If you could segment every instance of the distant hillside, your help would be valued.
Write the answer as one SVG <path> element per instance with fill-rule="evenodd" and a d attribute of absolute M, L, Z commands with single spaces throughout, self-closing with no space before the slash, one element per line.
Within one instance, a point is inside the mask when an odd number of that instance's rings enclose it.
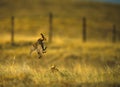
<path fill-rule="evenodd" d="M 118 16 L 120 12 L 119 10 L 120 6 L 120 5 L 109 4 L 105 3 L 88 2 L 81 2 L 81 0 L 59 0 L 61 1 L 53 0 L 25 0 L 0 0 L 0 14 L 1 16 L 8 15 L 16 15 L 29 14 L 31 13 L 31 14 L 46 13 L 51 11 L 56 13 L 58 14 L 63 13 L 67 14 L 67 12 L 70 16 L 69 12 L 70 13 L 74 14 L 73 13 L 77 15 L 88 15 L 89 11 L 91 16 L 92 15 L 94 16 L 97 12 L 100 16 L 100 14 L 106 16 L 108 16 L 108 14 L 114 15 L 111 17 Z M 32 11 L 32 13 L 31 12 Z"/>
<path fill-rule="evenodd" d="M 61 1 L 55 0 L 0 0 L 0 15 L 1 17 L 5 17 L 7 16 L 9 17 L 13 15 L 17 16 L 28 15 L 48 15 L 49 12 L 52 12 L 55 16 L 54 20 L 55 20 L 54 30 L 55 28 L 57 33 L 59 30 L 60 29 L 69 29 L 71 28 L 80 29 L 82 25 L 79 24 L 81 24 L 80 22 L 82 17 L 86 17 L 88 20 L 88 22 L 89 30 L 94 29 L 111 29 L 113 24 L 115 24 L 117 25 L 117 29 L 120 29 L 120 9 L 120 5 L 118 4 L 94 2 L 85 1 L 83 2 L 80 0 L 59 0 Z M 47 24 L 48 22 L 47 18 L 46 21 L 40 21 L 39 18 L 34 19 L 35 21 L 34 23 L 32 19 L 31 20 L 27 19 L 26 20 L 25 17 L 23 22 L 18 22 L 19 26 L 16 23 L 17 28 L 15 29 L 21 30 L 20 23 L 28 24 L 30 25 L 26 25 L 22 26 L 22 30 L 27 29 L 31 29 L 35 28 L 37 30 L 46 28 L 47 30 L 48 26 L 49 25 L 40 26 L 40 24 Z M 1 22 L 0 25 L 4 25 L 1 23 L 5 23 L 2 21 Z M 3 28 L 7 28 L 5 27 L 1 27 L 1 29 Z M 67 24 L 65 23 L 66 21 L 67 23 Z M 77 30 L 76 32 L 78 32 Z M 28 27 L 29 26 L 31 27 Z"/>

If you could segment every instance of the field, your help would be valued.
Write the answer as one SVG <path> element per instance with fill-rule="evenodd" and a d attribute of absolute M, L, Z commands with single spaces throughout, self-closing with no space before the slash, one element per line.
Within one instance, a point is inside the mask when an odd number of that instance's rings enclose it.
<path fill-rule="evenodd" d="M 116 4 L 112 4 L 92 2 L 80 2 L 72 0 L 68 1 L 61 0 L 61 2 L 54 0 L 50 1 L 46 0 L 42 1 L 43 0 L 27 1 L 17 1 L 11 2 L 7 0 L 0 0 L 0 11 L 1 15 L 0 26 L 0 58 L 0 87 L 120 87 L 120 46 L 119 42 L 120 38 L 119 33 L 120 24 L 119 9 L 120 5 Z M 44 33 L 47 39 L 46 46 L 47 44 L 47 52 L 43 56 L 43 57 L 39 59 L 37 53 L 35 52 L 30 56 L 29 52 L 32 44 L 40 37 L 40 33 Z M 48 19 L 48 13 L 53 11 L 54 16 L 53 21 L 54 19 L 53 26 L 53 43 L 48 43 L 49 24 Z M 10 33 L 11 25 L 10 18 L 13 14 L 15 17 L 15 44 L 16 45 L 12 46 L 10 40 Z M 88 23 L 87 21 L 88 27 L 87 36 L 88 40 L 84 43 L 82 40 L 82 17 L 87 17 Z M 116 24 L 117 28 L 117 42 L 113 44 L 111 40 L 112 36 L 111 33 L 113 24 Z M 55 68 L 52 67 L 55 66 Z"/>
<path fill-rule="evenodd" d="M 31 57 L 29 54 L 29 48 L 30 48 L 29 44 L 25 44 L 17 45 L 14 47 L 8 46 L 3 47 L 1 51 L 0 64 L 0 82 L 1 86 L 6 87 L 11 87 L 9 86 L 16 87 L 23 87 L 30 86 L 28 87 L 39 86 L 45 87 L 48 86 L 63 86 L 67 87 L 72 86 L 79 87 L 83 86 L 88 87 L 88 85 L 91 87 L 110 87 L 119 87 L 120 85 L 119 83 L 120 79 L 120 53 L 119 55 L 120 48 L 119 44 L 102 43 L 100 46 L 99 43 L 88 43 L 84 44 L 78 41 L 70 41 L 69 44 L 63 42 L 66 40 L 62 40 L 58 38 L 57 37 L 54 44 L 52 44 L 48 45 L 47 53 L 40 59 L 38 58 L 36 53 L 34 53 Z M 59 70 L 59 71 L 52 72 L 51 67 L 52 65 L 56 65 Z M 76 42 L 80 44 L 76 45 Z"/>

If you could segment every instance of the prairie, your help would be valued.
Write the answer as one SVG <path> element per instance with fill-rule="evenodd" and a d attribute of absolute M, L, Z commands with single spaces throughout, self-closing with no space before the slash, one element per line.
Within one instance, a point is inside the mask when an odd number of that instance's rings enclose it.
<path fill-rule="evenodd" d="M 59 87 L 120 87 L 120 52 L 119 37 L 120 19 L 119 15 L 120 11 L 119 12 L 120 4 L 115 4 L 95 2 L 83 2 L 76 0 L 63 0 L 59 1 L 55 0 L 47 1 L 49 0 L 33 0 L 35 1 L 30 0 L 22 1 L 14 0 L 10 1 L 6 0 L 1 0 L 0 3 L 0 37 L 0 87 Z M 40 33 L 44 33 L 47 39 L 46 46 L 47 44 L 47 52 L 43 56 L 43 57 L 39 59 L 35 51 L 30 57 L 29 53 L 31 45 L 40 37 Z M 53 39 L 52 43 L 48 43 L 49 33 L 49 12 L 53 12 Z M 82 40 L 82 20 L 83 16 L 87 18 L 87 42 L 84 43 Z M 15 16 L 15 27 L 14 25 L 15 33 L 15 44 L 13 47 L 11 44 L 11 39 L 10 35 L 11 27 L 11 16 Z M 113 24 L 116 24 L 117 29 L 116 38 L 116 43 L 112 43 L 112 32 Z M 53 73 L 52 66 L 57 66 Z"/>

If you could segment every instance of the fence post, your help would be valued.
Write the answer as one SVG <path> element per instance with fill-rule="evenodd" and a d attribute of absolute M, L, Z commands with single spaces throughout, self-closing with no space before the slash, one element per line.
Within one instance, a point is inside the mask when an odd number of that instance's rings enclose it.
<path fill-rule="evenodd" d="M 11 19 L 11 44 L 14 45 L 14 16 L 12 16 Z"/>
<path fill-rule="evenodd" d="M 87 41 L 86 30 L 86 19 L 87 18 L 83 17 L 83 28 L 82 32 L 83 36 L 82 38 L 84 43 L 85 42 Z"/>
<path fill-rule="evenodd" d="M 116 25 L 114 23 L 112 33 L 113 33 L 112 42 L 115 43 L 116 41 Z"/>
<path fill-rule="evenodd" d="M 53 28 L 52 24 L 53 20 L 53 14 L 51 13 L 49 13 L 49 43 L 53 42 L 52 41 Z"/>

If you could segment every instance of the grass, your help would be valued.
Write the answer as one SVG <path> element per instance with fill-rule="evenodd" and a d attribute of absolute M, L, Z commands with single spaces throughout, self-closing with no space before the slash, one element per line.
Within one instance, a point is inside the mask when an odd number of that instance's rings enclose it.
<path fill-rule="evenodd" d="M 28 55 L 31 42 L 25 45 L 26 44 L 19 43 L 19 45 L 13 46 L 15 47 L 4 45 L 2 46 L 1 51 L 0 70 L 1 86 L 5 87 L 10 86 L 18 86 L 16 87 L 23 86 L 23 87 L 27 86 L 31 87 L 36 86 L 52 87 L 55 86 L 66 86 L 64 87 L 71 86 L 76 86 L 74 87 L 81 86 L 88 86 L 107 87 L 112 86 L 112 87 L 120 85 L 119 83 L 120 79 L 120 75 L 119 71 L 120 67 L 119 57 L 120 57 L 119 53 L 119 49 L 120 49 L 119 43 L 117 44 L 107 43 L 101 42 L 100 46 L 99 43 L 95 42 L 91 42 L 83 43 L 77 39 L 73 39 L 69 40 L 68 38 L 64 38 L 62 39 L 58 37 L 56 37 L 53 44 L 48 44 L 48 46 L 47 53 L 40 59 L 38 58 L 36 52 L 35 54 L 34 52 L 32 56 Z M 54 74 L 51 70 L 51 67 L 54 63 L 57 67 L 59 71 L 54 72 Z M 64 42 L 69 42 L 69 45 Z M 75 44 L 78 43 L 78 45 Z"/>
<path fill-rule="evenodd" d="M 119 84 L 119 81 L 117 80 L 120 80 L 118 76 L 115 74 L 118 73 L 119 75 L 119 72 L 117 72 L 111 69 L 106 67 L 106 69 L 95 69 L 94 67 L 90 67 L 85 65 L 76 64 L 72 71 L 70 69 L 64 68 L 59 68 L 60 72 L 52 73 L 51 72 L 48 68 L 36 68 L 34 69 L 27 65 L 27 64 L 20 65 L 14 64 L 16 65 L 10 65 L 4 66 L 3 65 L 1 69 L 3 70 L 1 74 L 2 75 L 1 78 L 2 81 L 1 82 L 3 86 L 15 86 L 13 85 L 20 86 L 22 83 L 25 86 L 37 86 L 35 85 L 44 86 L 55 86 L 53 85 L 59 86 L 64 85 L 64 86 L 68 85 L 69 86 L 73 86 L 82 85 L 84 83 L 95 83 L 93 84 L 99 83 L 105 82 L 106 84 L 104 85 L 113 84 Z M 99 84 L 98 85 L 98 87 L 99 87 Z"/>
<path fill-rule="evenodd" d="M 95 35 L 103 36 L 108 35 L 109 38 L 109 35 L 112 30 L 113 24 L 116 24 L 118 33 L 120 28 L 119 23 L 120 17 L 119 19 L 120 10 L 119 12 L 120 5 L 118 4 L 103 3 L 97 2 L 84 2 L 77 0 L 65 0 L 67 1 L 61 0 L 60 2 L 55 0 L 52 0 L 51 2 L 47 0 L 43 1 L 39 0 L 31 1 L 28 0 L 24 1 L 23 0 L 19 1 L 15 1 L 11 2 L 9 0 L 3 1 L 5 0 L 1 0 L 1 4 L 2 3 L 4 2 L 6 5 L 1 6 L 0 10 L 1 16 L 0 25 L 0 32 L 7 33 L 9 33 L 11 28 L 11 15 L 14 15 L 15 17 L 15 33 L 17 34 L 21 34 L 25 35 L 28 34 L 32 35 L 37 34 L 38 36 L 38 32 L 46 32 L 44 33 L 48 34 L 49 23 L 47 22 L 49 21 L 48 16 L 49 12 L 52 12 L 53 14 L 53 25 L 54 31 L 56 35 L 60 35 L 61 33 L 66 36 L 76 36 L 73 34 L 80 32 L 78 35 L 81 34 L 82 28 L 82 18 L 85 17 L 87 18 L 87 24 L 88 34 L 90 38 L 91 33 L 92 33 L 96 34 L 91 37 L 95 37 Z M 67 34 L 63 32 L 64 30 L 69 31 Z M 97 31 L 101 31 L 101 33 L 96 33 Z M 117 35 L 119 38 L 119 33 Z M 104 32 L 104 31 L 106 31 L 105 35 Z"/>
<path fill-rule="evenodd" d="M 6 0 L 0 0 L 0 11 L 1 15 L 0 26 L 0 36 L 1 34 L 0 41 L 1 39 L 0 46 L 0 87 L 59 87 L 116 87 L 120 87 L 120 52 L 119 37 L 120 19 L 119 15 L 120 11 L 119 9 L 120 5 L 116 4 L 91 2 L 80 2 L 77 0 L 61 0 L 61 2 L 55 0 L 47 1 L 49 0 L 40 1 L 42 0 L 26 1 L 14 1 L 14 2 Z M 50 44 L 46 43 L 48 47 L 47 49 L 47 53 L 43 55 L 42 59 L 39 59 L 35 51 L 30 57 L 29 53 L 31 45 L 40 37 L 41 32 L 45 34 L 48 40 L 49 27 L 48 18 L 48 13 L 53 11 L 53 42 Z M 15 17 L 15 45 L 11 46 L 10 40 L 10 36 L 11 22 L 10 18 L 13 14 Z M 85 43 L 82 42 L 82 19 L 84 16 L 87 17 L 87 42 Z M 112 44 L 112 27 L 115 23 L 117 27 L 117 42 Z M 52 66 L 55 64 L 58 71 L 52 72 Z"/>

